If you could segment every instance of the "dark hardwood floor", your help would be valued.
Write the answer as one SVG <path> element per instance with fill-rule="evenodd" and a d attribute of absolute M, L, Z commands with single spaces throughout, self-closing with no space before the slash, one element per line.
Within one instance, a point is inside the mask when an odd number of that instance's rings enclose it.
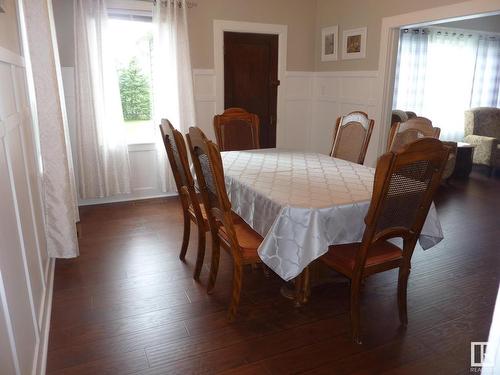
<path fill-rule="evenodd" d="M 451 186 L 441 186 L 436 204 L 446 238 L 439 245 L 426 251 L 419 248 L 415 251 L 408 292 L 409 324 L 405 331 L 399 327 L 396 297 L 397 272 L 390 272 L 374 276 L 365 283 L 362 305 L 363 346 L 352 344 L 349 331 L 348 284 L 341 282 L 318 286 L 313 289 L 310 303 L 298 309 L 280 295 L 281 280 L 277 276 L 265 277 L 261 270 L 246 269 L 240 312 L 234 324 L 226 321 L 231 285 L 231 264 L 228 256 L 223 254 L 215 293 L 209 297 L 205 292 L 208 258 L 199 284 L 192 279 L 196 247 L 196 234 L 193 228 L 186 264 L 178 260 L 182 234 L 181 210 L 176 199 L 81 208 L 80 258 L 70 260 L 57 260 L 47 370 L 48 374 L 198 374 L 213 373 L 236 374 L 282 374 L 297 373 L 320 374 L 470 374 L 470 341 L 486 341 L 500 278 L 499 226 L 500 198 L 500 180 L 474 172 L 468 181 L 453 181 Z"/>

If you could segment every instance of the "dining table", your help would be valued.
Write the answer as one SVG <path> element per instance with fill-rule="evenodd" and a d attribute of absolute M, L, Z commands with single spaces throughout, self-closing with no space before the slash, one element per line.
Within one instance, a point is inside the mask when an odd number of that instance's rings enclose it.
<path fill-rule="evenodd" d="M 233 210 L 252 228 L 264 238 L 257 251 L 263 262 L 285 281 L 300 280 L 300 288 L 306 289 L 309 265 L 328 251 L 328 246 L 350 243 L 361 242 L 365 226 L 364 219 L 370 203 L 373 187 L 375 169 L 319 153 L 277 149 L 258 149 L 245 151 L 229 151 L 221 153 L 223 164 L 226 188 Z M 432 204 L 419 238 L 419 244 L 424 249 L 428 249 L 440 242 L 444 237 L 434 204 Z M 307 300 L 306 291 L 302 291 L 301 300 Z"/>

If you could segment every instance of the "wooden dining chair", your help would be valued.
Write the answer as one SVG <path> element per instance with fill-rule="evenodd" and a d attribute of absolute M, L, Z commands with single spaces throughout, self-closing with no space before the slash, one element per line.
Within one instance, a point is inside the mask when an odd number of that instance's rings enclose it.
<path fill-rule="evenodd" d="M 260 149 L 259 132 L 259 119 L 257 115 L 248 112 L 241 108 L 227 108 L 223 114 L 214 116 L 214 129 L 218 146 L 221 151 L 234 151 L 256 149 Z"/>
<path fill-rule="evenodd" d="M 169 120 L 162 119 L 160 129 L 180 199 L 182 207 L 184 221 L 183 240 L 179 258 L 184 262 L 189 243 L 190 235 L 190 224 L 192 220 L 197 225 L 198 233 L 198 246 L 196 262 L 193 276 L 195 280 L 199 280 L 205 253 L 206 234 L 209 230 L 208 222 L 204 206 L 199 201 L 195 188 L 193 179 L 189 167 L 186 145 L 183 137 L 181 133 L 173 127 Z"/>
<path fill-rule="evenodd" d="M 433 127 L 432 123 L 429 119 L 422 117 L 409 118 L 406 122 L 396 122 L 392 123 L 388 140 L 387 151 L 394 151 L 408 143 L 409 143 L 423 137 L 430 137 L 438 139 L 440 134 L 440 128 L 436 127 Z"/>
<path fill-rule="evenodd" d="M 404 146 L 400 151 L 387 153 L 380 157 L 376 167 L 372 199 L 365 220 L 366 228 L 361 242 L 330 246 L 327 253 L 320 258 L 326 265 L 349 278 L 351 282 L 350 303 L 352 335 L 355 342 L 360 343 L 360 288 L 363 280 L 371 275 L 395 268 L 399 268 L 398 289 L 398 301 L 400 322 L 405 326 L 407 325 L 407 284 L 410 271 L 412 254 L 431 205 L 434 194 L 440 183 L 442 173 L 450 150 L 435 138 L 424 138 Z M 403 238 L 403 244 L 401 248 L 387 241 L 393 238 Z"/>
<path fill-rule="evenodd" d="M 257 250 L 264 238 L 256 232 L 240 217 L 231 210 L 231 205 L 225 187 L 223 167 L 221 156 L 217 145 L 208 139 L 199 128 L 191 127 L 186 135 L 203 201 L 207 210 L 207 214 L 212 237 L 212 254 L 210 274 L 207 290 L 208 293 L 212 293 L 217 277 L 221 245 L 233 258 L 233 275 L 232 298 L 227 319 L 231 320 L 235 318 L 240 299 L 243 277 L 243 266 L 249 264 L 256 264 L 260 262 Z"/>
<path fill-rule="evenodd" d="M 356 111 L 348 114 L 337 119 L 330 156 L 342 159 L 356 163 L 363 164 L 371 136 L 374 124 L 374 120 L 368 118 L 367 113 Z"/>

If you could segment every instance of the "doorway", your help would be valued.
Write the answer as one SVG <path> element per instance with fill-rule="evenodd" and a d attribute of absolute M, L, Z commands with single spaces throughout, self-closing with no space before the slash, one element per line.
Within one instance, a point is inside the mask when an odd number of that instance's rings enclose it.
<path fill-rule="evenodd" d="M 279 81 L 278 76 L 278 55 L 279 37 L 275 34 L 263 34 L 232 32 L 224 32 L 224 108 L 240 107 L 258 115 L 260 122 L 260 144 L 262 148 L 276 148 L 277 102 Z"/>
<path fill-rule="evenodd" d="M 380 95 L 379 114 L 381 123 L 386 124 L 391 124 L 391 119 L 398 49 L 398 45 L 401 28 L 408 28 L 414 26 L 429 26 L 438 24 L 444 22 L 456 21 L 490 15 L 500 14 L 500 0 L 485 0 L 480 2 L 472 2 L 460 3 L 417 11 L 383 18 L 380 36 L 380 47 L 378 84 L 377 84 Z M 389 132 L 389 126 L 382 126 L 379 132 L 374 134 L 374 141 L 378 143 L 378 150 L 374 150 L 371 155 L 367 155 L 368 160 L 374 163 L 378 156 L 385 152 L 387 139 Z"/>

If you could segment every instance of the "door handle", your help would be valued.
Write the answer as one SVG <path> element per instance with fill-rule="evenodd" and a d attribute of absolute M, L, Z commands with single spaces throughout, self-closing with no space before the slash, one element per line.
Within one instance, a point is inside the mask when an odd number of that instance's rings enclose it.
<path fill-rule="evenodd" d="M 271 80 L 270 83 L 270 85 L 278 87 L 279 85 L 280 87 L 280 80 Z"/>

